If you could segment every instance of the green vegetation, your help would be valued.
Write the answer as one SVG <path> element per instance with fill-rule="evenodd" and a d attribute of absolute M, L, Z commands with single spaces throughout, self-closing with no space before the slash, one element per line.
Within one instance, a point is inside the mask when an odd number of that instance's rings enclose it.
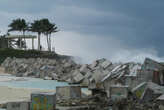
<path fill-rule="evenodd" d="M 29 30 L 28 29 L 28 25 L 25 20 L 26 19 L 22 19 L 18 18 L 20 19 L 13 20 L 11 24 L 10 23 L 8 27 L 10 27 L 10 30 L 9 28 L 8 32 L 15 31 L 19 31 L 23 33 L 23 35 L 25 35 L 25 31 Z M 22 40 L 20 37 L 19 42 L 19 47 L 21 48 L 23 44 L 22 45 Z M 25 44 L 24 45 L 26 49 L 26 41 L 24 36 L 24 42 Z"/>
<path fill-rule="evenodd" d="M 0 48 L 0 64 L 8 57 L 15 58 L 13 57 L 18 58 L 48 58 L 57 59 L 59 60 L 64 58 L 65 59 L 69 59 L 70 57 L 71 56 L 59 55 L 53 52 L 44 51 L 43 53 L 43 51 L 33 50 L 21 50 L 15 49 L 5 48 L 7 49 L 3 48 Z"/>
<path fill-rule="evenodd" d="M 23 33 L 24 36 L 26 31 L 34 32 L 38 34 L 38 49 L 40 52 L 41 48 L 41 42 L 40 40 L 41 34 L 45 35 L 47 39 L 47 43 L 48 51 L 51 51 L 51 34 L 54 33 L 58 32 L 59 31 L 58 28 L 55 23 L 52 23 L 48 20 L 50 19 L 45 18 L 38 20 L 34 20 L 34 22 L 32 23 L 27 23 L 25 19 L 19 19 L 21 18 L 13 20 L 11 24 L 7 27 L 11 28 L 7 31 L 9 32 L 14 31 L 24 32 Z M 21 37 L 18 42 L 19 42 L 19 48 L 22 48 L 23 47 L 23 44 Z M 24 38 L 24 43 L 26 44 L 25 37 Z M 27 45 L 24 45 L 25 47 L 23 48 L 26 48 L 26 46 Z"/>
<path fill-rule="evenodd" d="M 23 19 L 17 18 L 19 19 L 15 19 L 7 26 L 9 27 L 8 32 L 6 35 L 0 36 L 0 64 L 8 57 L 14 58 L 12 57 L 21 58 L 59 58 L 57 59 L 64 58 L 68 58 L 68 56 L 64 56 L 58 55 L 53 52 L 51 52 L 51 34 L 59 31 L 56 25 L 56 24 L 50 22 L 49 19 L 46 18 L 38 20 L 33 21 L 33 23 L 27 23 L 25 19 Z M 38 50 L 21 50 L 22 48 L 26 48 L 25 31 L 34 32 L 38 34 Z M 40 39 L 42 33 L 46 37 L 47 41 L 47 43 L 48 51 L 41 51 L 41 48 L 40 41 L 41 43 Z M 5 36 L 10 36 L 10 33 L 8 33 L 13 31 L 15 31 L 22 32 L 22 33 L 24 40 L 23 42 L 22 37 L 18 37 L 18 39 L 8 39 L 10 38 Z M 17 49 L 13 49 L 15 48 L 19 48 L 19 50 Z"/>
<path fill-rule="evenodd" d="M 8 47 L 8 43 L 7 38 L 6 40 L 4 36 L 1 36 L 0 39 L 0 48 L 7 48 Z"/>

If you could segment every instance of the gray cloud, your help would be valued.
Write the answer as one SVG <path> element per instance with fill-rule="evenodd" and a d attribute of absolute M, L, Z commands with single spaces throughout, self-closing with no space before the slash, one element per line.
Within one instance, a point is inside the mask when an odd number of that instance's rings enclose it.
<path fill-rule="evenodd" d="M 164 1 L 162 0 L 154 1 L 156 0 L 125 0 L 127 1 L 119 0 L 85 0 L 81 1 L 77 0 L 68 0 L 70 1 L 62 0 L 12 0 L 0 0 L 0 14 L 1 18 L 0 25 L 1 30 L 4 31 L 7 29 L 7 26 L 11 20 L 20 17 L 25 18 L 29 21 L 45 17 L 48 17 L 58 25 L 61 31 L 59 34 L 55 34 L 57 42 L 53 43 L 55 44 L 58 52 L 81 56 L 85 56 L 89 59 L 94 59 L 97 57 L 105 57 L 113 59 L 115 55 L 116 57 L 121 52 L 125 54 L 123 57 L 119 57 L 120 59 L 125 60 L 122 58 L 128 59 L 127 56 L 135 56 L 135 54 L 139 56 L 155 56 L 156 59 L 159 56 L 163 56 L 164 52 L 162 51 L 164 38 L 162 37 L 164 34 L 164 23 L 163 25 L 164 14 L 161 13 L 164 9 Z M 73 45 L 76 44 L 77 48 Z"/>

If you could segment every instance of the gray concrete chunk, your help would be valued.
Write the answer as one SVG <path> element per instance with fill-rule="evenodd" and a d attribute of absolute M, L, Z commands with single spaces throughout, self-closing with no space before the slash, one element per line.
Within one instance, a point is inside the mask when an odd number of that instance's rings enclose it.
<path fill-rule="evenodd" d="M 105 69 L 111 65 L 112 65 L 112 62 L 111 62 L 107 60 L 106 60 L 100 65 Z"/>
<path fill-rule="evenodd" d="M 7 110 L 30 110 L 30 102 L 26 101 L 18 101 L 16 102 L 8 102 L 7 105 Z"/>
<path fill-rule="evenodd" d="M 73 74 L 73 79 L 75 82 L 76 83 L 77 83 L 81 82 L 84 78 L 84 77 L 77 69 Z"/>

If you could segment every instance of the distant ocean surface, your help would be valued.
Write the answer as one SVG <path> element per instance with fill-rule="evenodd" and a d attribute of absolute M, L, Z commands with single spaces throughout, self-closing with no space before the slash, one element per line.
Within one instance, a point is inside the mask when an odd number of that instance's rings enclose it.
<path fill-rule="evenodd" d="M 55 80 L 45 80 L 37 78 L 32 78 L 22 77 L 18 77 L 7 75 L 0 75 L 0 86 L 16 87 L 17 88 L 30 88 L 45 89 L 52 90 L 56 89 L 57 86 L 67 86 L 69 85 L 65 82 L 59 82 Z"/>
<path fill-rule="evenodd" d="M 35 88 L 34 89 L 55 90 L 57 86 L 68 86 L 69 84 L 65 82 L 59 82 L 55 80 L 45 80 L 37 78 L 21 77 L 17 77 L 5 74 L 1 74 L 0 77 L 0 86 L 5 86 L 13 88 L 33 88 L 31 89 Z M 87 88 L 83 88 L 82 91 L 88 91 L 88 89 Z M 0 110 L 7 110 L 5 109 L 1 109 L 0 107 Z"/>

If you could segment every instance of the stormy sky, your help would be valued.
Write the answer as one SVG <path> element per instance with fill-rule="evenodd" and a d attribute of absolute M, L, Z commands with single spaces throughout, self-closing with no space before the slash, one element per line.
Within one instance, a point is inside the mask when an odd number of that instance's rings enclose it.
<path fill-rule="evenodd" d="M 8 30 L 8 25 L 13 19 L 20 18 L 25 18 L 29 23 L 36 19 L 49 18 L 52 22 L 56 23 L 60 30 L 60 32 L 53 34 L 53 46 L 58 54 L 62 54 L 71 55 L 81 57 L 83 62 L 90 62 L 98 58 L 104 57 L 110 60 L 115 61 L 122 61 L 126 62 L 129 61 L 133 61 L 142 62 L 145 57 L 153 58 L 157 60 L 164 61 L 163 40 L 164 42 L 164 12 L 163 14 L 164 6 L 164 0 L 0 0 L 0 26 L 1 34 L 4 34 Z M 46 43 L 45 38 L 43 35 L 41 43 L 46 50 Z M 31 42 L 28 41 L 29 47 Z M 37 41 L 35 41 L 36 45 L 37 48 Z"/>

